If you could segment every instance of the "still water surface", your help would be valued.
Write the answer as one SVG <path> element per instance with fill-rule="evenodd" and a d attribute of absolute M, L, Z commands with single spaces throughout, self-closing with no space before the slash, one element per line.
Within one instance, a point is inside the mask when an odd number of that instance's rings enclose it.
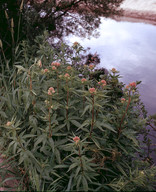
<path fill-rule="evenodd" d="M 85 48 L 90 47 L 92 53 L 97 52 L 100 56 L 101 62 L 99 66 L 107 68 L 108 70 L 114 67 L 119 71 L 122 77 L 122 81 L 126 84 L 133 81 L 143 81 L 139 86 L 142 101 L 143 101 L 150 115 L 156 113 L 156 26 L 148 24 L 140 23 L 122 22 L 118 22 L 114 20 L 101 18 L 101 24 L 99 29 L 100 36 L 97 38 L 91 37 L 90 39 L 86 39 L 78 37 L 72 35 L 68 37 L 69 44 L 77 41 Z"/>

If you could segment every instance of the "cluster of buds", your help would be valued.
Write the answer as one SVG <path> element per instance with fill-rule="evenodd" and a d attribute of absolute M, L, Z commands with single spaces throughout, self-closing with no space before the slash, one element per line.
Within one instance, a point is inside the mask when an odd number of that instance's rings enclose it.
<path fill-rule="evenodd" d="M 78 42 L 74 42 L 73 45 L 75 47 L 79 45 L 79 43 Z"/>
<path fill-rule="evenodd" d="M 63 76 L 67 79 L 70 79 L 70 75 L 67 73 Z"/>
<path fill-rule="evenodd" d="M 42 63 L 40 59 L 37 63 L 37 66 L 41 68 L 42 67 Z"/>
<path fill-rule="evenodd" d="M 110 70 L 114 73 L 117 73 L 117 70 L 114 68 L 113 68 Z"/>
<path fill-rule="evenodd" d="M 91 64 L 89 65 L 89 69 L 93 70 L 95 67 L 95 65 Z"/>
<path fill-rule="evenodd" d="M 68 65 L 67 70 L 72 70 L 72 68 L 73 67 L 69 66 Z"/>
<path fill-rule="evenodd" d="M 96 89 L 94 88 L 90 88 L 89 91 L 91 94 L 95 94 L 96 93 Z"/>
<path fill-rule="evenodd" d="M 81 81 L 82 83 L 86 83 L 84 82 L 88 81 L 84 78 L 82 78 Z"/>
<path fill-rule="evenodd" d="M 76 144 L 78 144 L 78 143 L 80 140 L 81 139 L 77 136 L 76 135 L 73 139 Z"/>
<path fill-rule="evenodd" d="M 56 70 L 58 69 L 54 66 L 52 66 L 52 70 Z"/>
<path fill-rule="evenodd" d="M 121 98 L 121 103 L 123 103 L 127 100 L 125 98 Z"/>
<path fill-rule="evenodd" d="M 130 84 L 126 86 L 126 90 L 127 89 L 131 88 L 132 89 L 136 88 L 136 82 L 131 82 L 133 83 L 128 83 Z"/>
<path fill-rule="evenodd" d="M 52 61 L 51 66 L 59 67 L 61 64 L 58 62 L 53 62 Z"/>
<path fill-rule="evenodd" d="M 53 87 L 50 87 L 48 90 L 48 95 L 54 95 L 52 94 L 56 92 L 55 91 Z"/>
<path fill-rule="evenodd" d="M 46 67 L 46 69 L 42 69 L 41 71 L 43 74 L 48 73 L 49 73 L 49 71 Z"/>
<path fill-rule="evenodd" d="M 6 126 L 11 126 L 12 124 L 12 122 L 8 121 L 6 124 Z"/>
<path fill-rule="evenodd" d="M 103 87 L 107 85 L 106 81 L 105 80 L 101 80 L 101 81 L 97 83 Z"/>
<path fill-rule="evenodd" d="M 50 102 L 47 100 L 45 100 L 45 104 L 48 105 L 49 105 Z"/>

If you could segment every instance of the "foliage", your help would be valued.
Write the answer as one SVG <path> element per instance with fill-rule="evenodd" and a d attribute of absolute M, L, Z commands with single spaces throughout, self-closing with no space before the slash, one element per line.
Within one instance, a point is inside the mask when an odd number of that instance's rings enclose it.
<path fill-rule="evenodd" d="M 85 36 L 93 34 L 97 35 L 96 30 L 100 23 L 100 17 L 101 15 L 106 17 L 119 14 L 120 12 L 118 8 L 123 0 L 105 0 L 101 1 L 91 0 L 73 0 L 67 1 L 45 0 L 40 1 L 38 0 L 17 0 L 13 1 L 7 0 L 0 0 L 0 38 L 2 42 L 3 46 L 2 51 L 0 48 L 0 53 L 5 52 L 5 56 L 12 61 L 10 65 L 14 63 L 15 49 L 19 42 L 26 39 L 30 41 L 33 45 L 34 41 L 34 38 L 39 35 L 42 34 L 45 29 L 51 32 L 51 37 L 58 37 L 58 39 L 62 39 L 66 35 L 73 33 L 77 35 Z"/>
<path fill-rule="evenodd" d="M 43 191 L 47 190 L 58 191 L 97 191 L 102 190 L 108 191 L 112 190 L 123 191 L 150 190 L 154 187 L 156 168 L 151 166 L 146 162 L 135 163 L 137 151 L 141 153 L 141 148 L 138 138 L 139 133 L 144 129 L 146 121 L 140 117 L 140 112 L 138 108 L 139 102 L 139 95 L 137 86 L 139 82 L 134 82 L 125 87 L 119 80 L 120 77 L 119 72 L 113 69 L 106 75 L 100 75 L 100 80 L 93 79 L 94 71 L 94 65 L 78 65 L 80 60 L 79 54 L 84 50 L 79 43 L 75 42 L 72 47 L 73 53 L 67 52 L 67 46 L 63 43 L 59 49 L 60 50 L 52 49 L 41 35 L 35 39 L 36 45 L 32 47 L 26 42 L 22 43 L 23 50 L 17 50 L 17 53 L 13 69 L 7 68 L 5 74 L 1 73 L 0 112 L 0 140 L 1 152 L 5 161 L 1 165 L 0 170 L 3 175 L 1 185 L 5 185 L 7 179 L 18 179 L 18 185 L 16 189 L 20 190 Z M 12 175 L 5 179 L 8 172 Z M 6 168 L 7 164 L 11 169 Z"/>

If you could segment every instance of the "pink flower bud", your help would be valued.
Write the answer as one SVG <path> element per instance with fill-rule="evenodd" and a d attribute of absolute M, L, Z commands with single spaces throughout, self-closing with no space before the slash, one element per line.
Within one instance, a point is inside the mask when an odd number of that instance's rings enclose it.
<path fill-rule="evenodd" d="M 54 66 L 52 66 L 52 70 L 56 70 L 57 68 Z"/>
<path fill-rule="evenodd" d="M 89 69 L 92 69 L 90 70 L 94 69 L 95 66 L 91 64 L 90 66 L 89 64 Z"/>
<path fill-rule="evenodd" d="M 91 88 L 90 87 L 89 92 L 92 94 L 96 93 L 96 89 L 95 88 Z"/>
<path fill-rule="evenodd" d="M 55 93 L 55 91 L 53 87 L 50 87 L 48 90 L 48 95 L 53 95 L 51 94 Z"/>
<path fill-rule="evenodd" d="M 72 68 L 73 67 L 69 66 L 68 65 L 67 70 L 71 70 Z"/>
<path fill-rule="evenodd" d="M 73 139 L 76 144 L 80 141 L 80 138 L 77 136 L 76 135 Z"/>
<path fill-rule="evenodd" d="M 83 83 L 87 81 L 85 78 L 82 78 L 81 81 Z"/>
<path fill-rule="evenodd" d="M 114 73 L 116 73 L 118 71 L 114 68 L 113 67 L 111 71 Z"/>
<path fill-rule="evenodd" d="M 59 67 L 61 64 L 58 62 L 53 62 L 52 61 L 51 66 Z"/>
<path fill-rule="evenodd" d="M 127 100 L 125 98 L 121 98 L 121 103 L 123 103 Z"/>
<path fill-rule="evenodd" d="M 58 67 L 61 65 L 59 62 L 56 62 L 55 66 Z"/>
<path fill-rule="evenodd" d="M 12 122 L 8 121 L 6 125 L 7 126 L 11 126 Z"/>
<path fill-rule="evenodd" d="M 44 69 L 44 73 L 46 73 L 50 71 L 48 69 Z"/>
<path fill-rule="evenodd" d="M 63 76 L 66 78 L 70 77 L 71 76 L 67 73 Z"/>
<path fill-rule="evenodd" d="M 100 80 L 102 81 L 98 82 L 99 85 L 106 86 L 106 84 L 107 84 L 105 80 Z"/>
<path fill-rule="evenodd" d="M 130 83 L 129 86 L 132 86 L 130 87 L 134 88 L 136 87 L 136 83 L 134 82 Z"/>
<path fill-rule="evenodd" d="M 73 45 L 73 46 L 77 46 L 79 43 L 78 42 L 74 42 Z"/>

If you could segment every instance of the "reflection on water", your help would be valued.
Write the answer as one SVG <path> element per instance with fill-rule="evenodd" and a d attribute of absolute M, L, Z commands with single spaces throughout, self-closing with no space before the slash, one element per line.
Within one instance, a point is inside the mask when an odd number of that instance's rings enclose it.
<path fill-rule="evenodd" d="M 101 60 L 100 67 L 104 67 L 108 69 L 114 67 L 119 70 L 122 77 L 123 82 L 127 84 L 132 81 L 142 81 L 142 85 L 139 85 L 141 97 L 149 113 L 152 114 L 156 113 L 156 26 L 151 25 L 142 23 L 118 22 L 114 20 L 108 19 L 107 20 L 102 18 L 101 20 L 101 24 L 99 29 L 100 35 L 98 38 L 83 39 L 71 35 L 68 39 L 71 43 L 78 41 L 84 48 L 91 47 L 91 52 L 97 52 L 100 56 Z"/>

